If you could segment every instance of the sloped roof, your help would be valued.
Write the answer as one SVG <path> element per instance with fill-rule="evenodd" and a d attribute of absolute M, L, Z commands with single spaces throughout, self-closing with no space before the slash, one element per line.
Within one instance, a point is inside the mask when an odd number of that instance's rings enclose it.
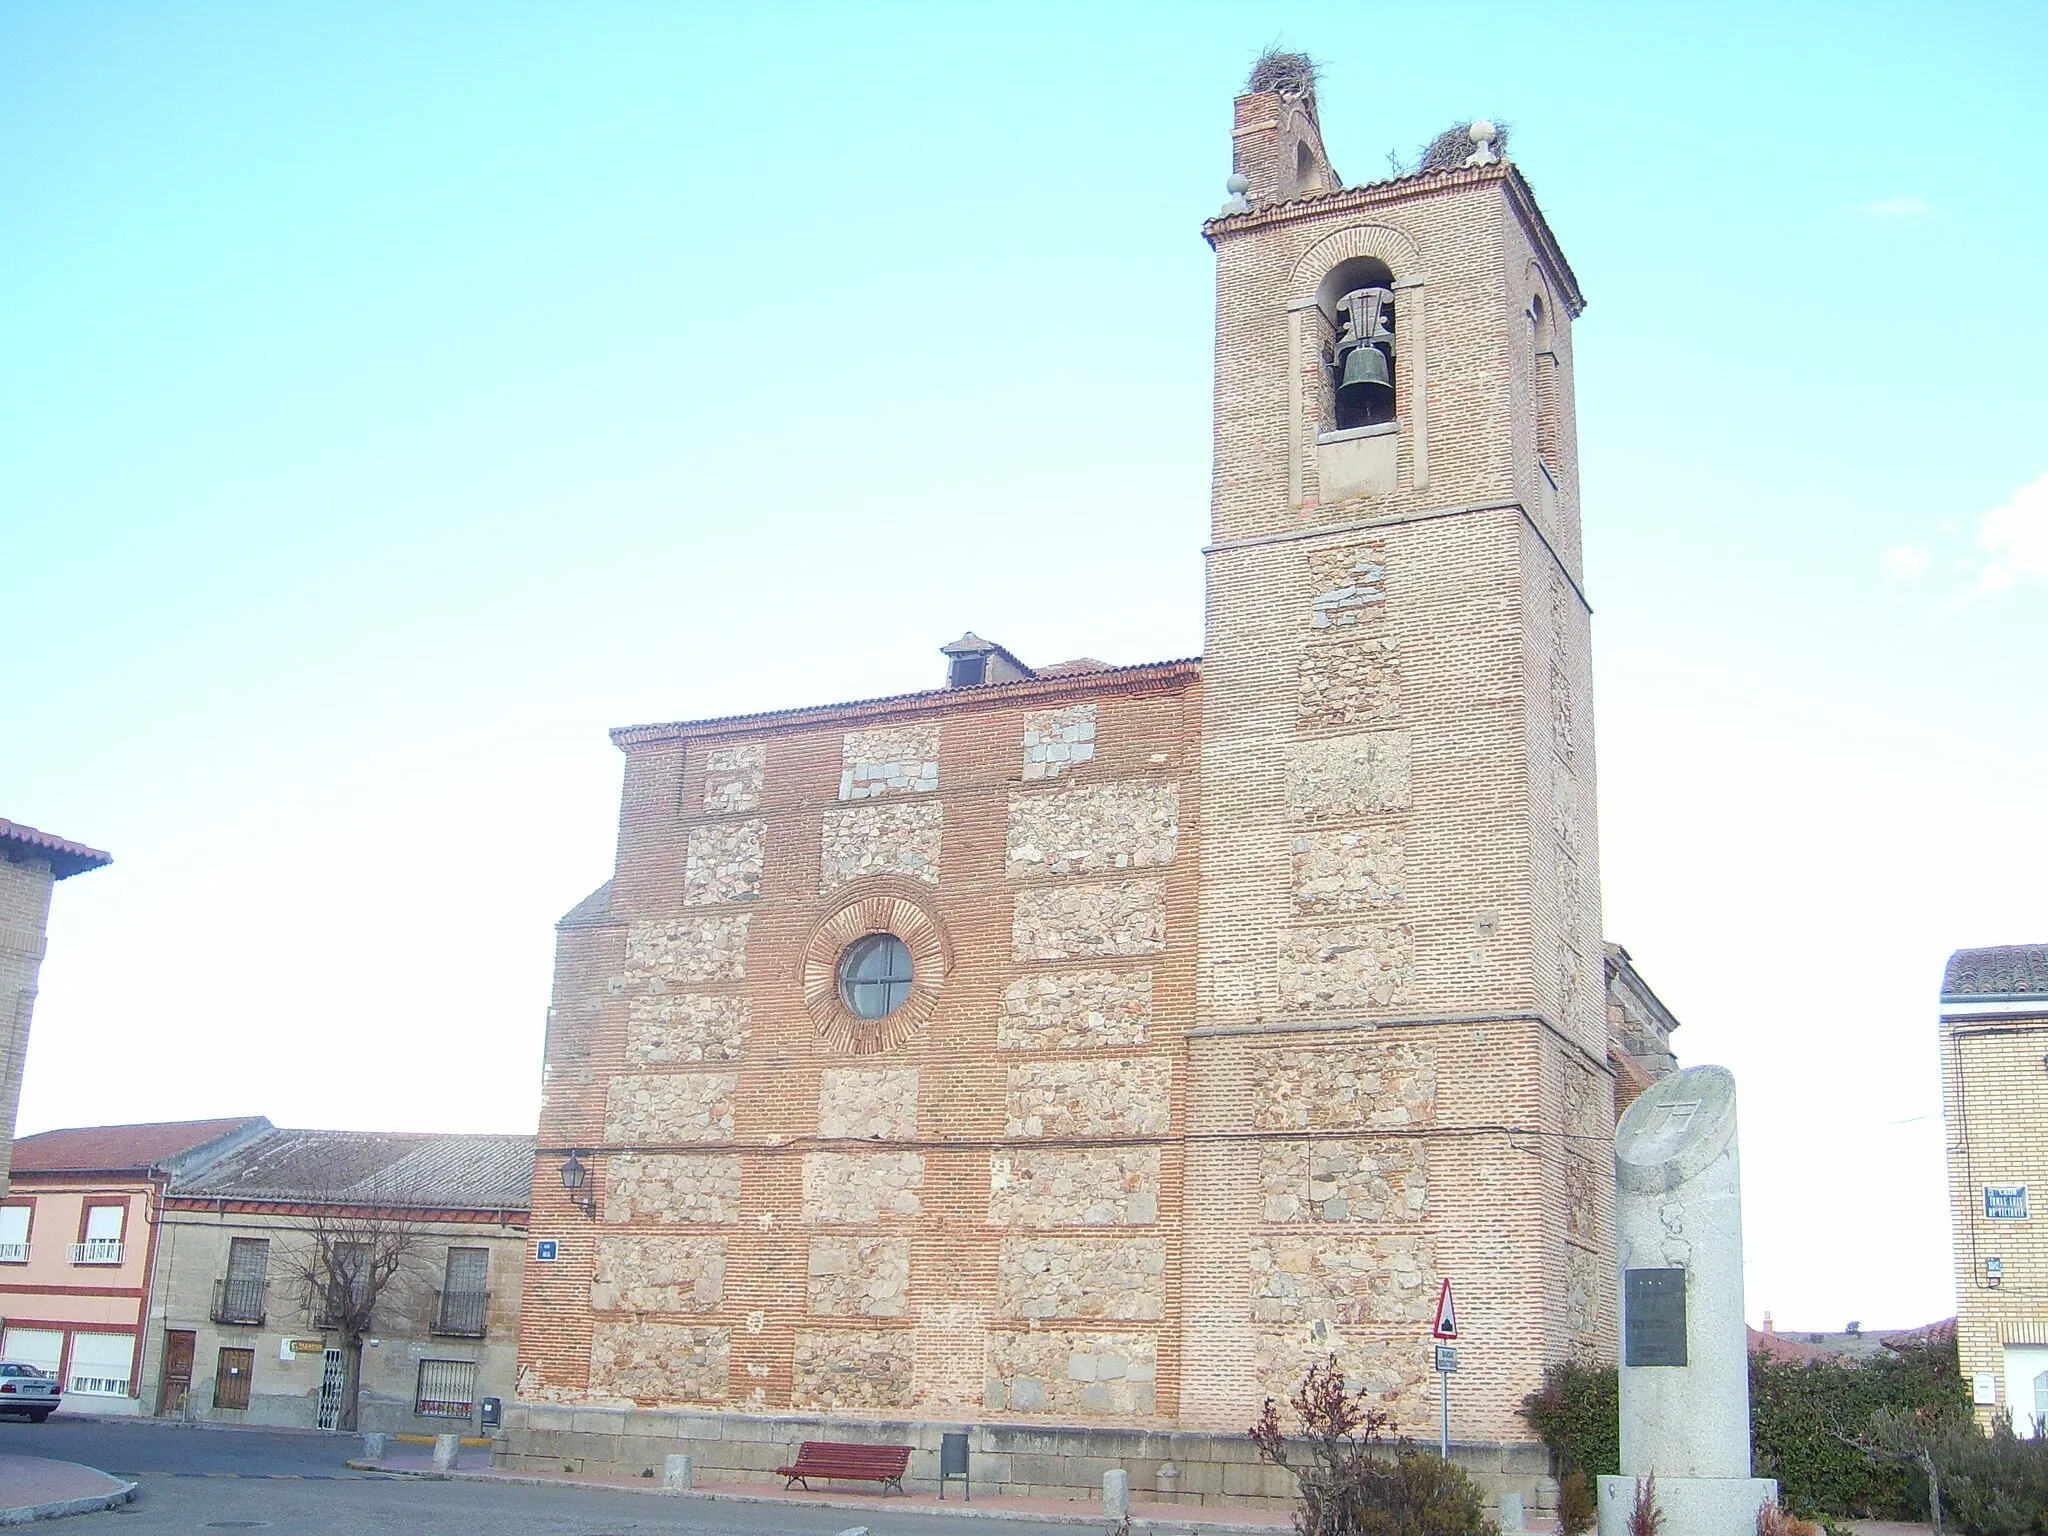
<path fill-rule="evenodd" d="M 557 928 L 596 927 L 610 925 L 613 921 L 611 912 L 612 880 L 607 880 L 563 916 L 557 923 Z"/>
<path fill-rule="evenodd" d="M 1941 1001 L 2048 999 L 2048 943 L 1958 950 L 1950 958 L 1946 968 L 1941 996 Z"/>
<path fill-rule="evenodd" d="M 32 857 L 47 859 L 51 865 L 54 878 L 59 880 L 112 863 L 112 857 L 109 853 L 0 817 L 0 847 Z"/>
<path fill-rule="evenodd" d="M 247 1130 L 268 1129 L 268 1119 L 257 1117 L 59 1129 L 21 1138 L 14 1141 L 12 1166 L 15 1173 L 92 1172 L 138 1172 L 162 1166 Z"/>
<path fill-rule="evenodd" d="M 535 1142 L 533 1136 L 370 1132 L 278 1128 L 170 1188 L 172 1195 L 213 1199 L 287 1201 L 310 1204 L 399 1206 L 426 1209 L 524 1210 L 528 1207 Z"/>

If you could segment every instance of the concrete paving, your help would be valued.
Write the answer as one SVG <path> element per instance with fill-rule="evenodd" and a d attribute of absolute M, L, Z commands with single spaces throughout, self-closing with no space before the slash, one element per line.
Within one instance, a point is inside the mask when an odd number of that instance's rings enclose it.
<path fill-rule="evenodd" d="M 131 1501 L 138 1485 L 81 1464 L 41 1457 L 0 1454 L 0 1526 L 27 1524 L 38 1520 L 107 1509 Z"/>

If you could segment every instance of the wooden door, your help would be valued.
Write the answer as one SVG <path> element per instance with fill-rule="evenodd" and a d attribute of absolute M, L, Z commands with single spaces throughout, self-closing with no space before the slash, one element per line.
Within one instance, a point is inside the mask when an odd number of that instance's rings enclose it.
<path fill-rule="evenodd" d="M 252 1348 L 223 1348 L 219 1349 L 214 1394 L 214 1406 L 218 1409 L 247 1409 L 250 1400 L 254 1358 Z"/>
<path fill-rule="evenodd" d="M 182 1416 L 190 1387 L 195 1351 L 196 1332 L 191 1330 L 168 1330 L 165 1339 L 162 1377 L 156 1412 L 158 1416 L 173 1415 Z"/>

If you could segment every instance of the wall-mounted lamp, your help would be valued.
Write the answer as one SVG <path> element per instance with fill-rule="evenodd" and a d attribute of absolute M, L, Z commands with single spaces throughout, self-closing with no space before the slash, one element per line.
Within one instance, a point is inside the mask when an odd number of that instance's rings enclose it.
<path fill-rule="evenodd" d="M 559 1171 L 563 1188 L 569 1193 L 572 1203 L 590 1219 L 595 1220 L 597 1216 L 595 1195 L 587 1191 L 590 1170 L 580 1159 L 582 1148 L 572 1152 Z"/>

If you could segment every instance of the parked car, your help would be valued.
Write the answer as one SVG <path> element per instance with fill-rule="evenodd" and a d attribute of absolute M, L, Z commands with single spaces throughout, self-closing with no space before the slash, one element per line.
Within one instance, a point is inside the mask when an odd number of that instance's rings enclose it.
<path fill-rule="evenodd" d="M 61 1405 L 61 1394 L 57 1382 L 35 1366 L 24 1363 L 0 1361 L 0 1414 L 21 1413 L 40 1424 Z"/>

